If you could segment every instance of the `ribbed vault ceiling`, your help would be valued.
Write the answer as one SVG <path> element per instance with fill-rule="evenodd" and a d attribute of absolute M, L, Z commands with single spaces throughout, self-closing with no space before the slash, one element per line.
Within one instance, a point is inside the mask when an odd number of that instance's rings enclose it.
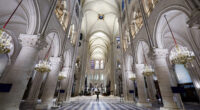
<path fill-rule="evenodd" d="M 113 38 L 113 37 L 118 35 L 119 26 L 118 21 L 119 11 L 118 6 L 116 0 L 85 0 L 83 8 L 84 18 L 83 16 L 82 28 L 82 32 L 89 40 L 90 58 L 94 60 L 100 60 L 105 59 L 108 53 L 108 49 L 110 48 L 110 43 Z M 99 16 L 100 14 L 104 16 L 103 19 L 99 19 Z"/>

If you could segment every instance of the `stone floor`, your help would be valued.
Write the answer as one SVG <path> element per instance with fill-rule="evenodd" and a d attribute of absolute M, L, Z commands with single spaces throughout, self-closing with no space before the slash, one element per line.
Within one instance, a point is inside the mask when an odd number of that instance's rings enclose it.
<path fill-rule="evenodd" d="M 71 102 L 69 103 L 64 104 L 64 106 L 56 110 L 159 110 L 159 105 L 156 106 L 156 108 L 148 108 L 134 106 L 136 105 L 132 103 L 125 103 L 119 100 L 121 99 L 118 97 L 111 96 L 107 97 L 100 96 L 100 99 L 98 103 L 96 100 L 96 96 L 80 96 L 82 97 L 77 97 L 71 98 Z M 200 106 L 199 104 L 191 103 L 185 103 L 184 106 L 185 106 L 185 110 L 200 110 Z"/>
<path fill-rule="evenodd" d="M 200 104 L 196 103 L 184 103 L 185 109 L 188 110 L 200 110 Z"/>
<path fill-rule="evenodd" d="M 120 98 L 116 97 L 111 97 L 113 96 L 106 97 L 100 96 L 100 99 L 98 103 L 96 100 L 96 96 L 87 97 L 81 96 L 83 97 L 79 97 L 73 98 L 71 99 L 71 103 L 65 104 L 66 105 L 61 108 L 57 110 L 156 110 L 154 109 L 138 107 L 133 104 L 129 103 L 126 103 L 120 102 Z"/>

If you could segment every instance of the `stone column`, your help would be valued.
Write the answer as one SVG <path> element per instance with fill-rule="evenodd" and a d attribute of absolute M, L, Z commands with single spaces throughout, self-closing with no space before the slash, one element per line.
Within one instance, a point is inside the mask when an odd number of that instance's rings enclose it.
<path fill-rule="evenodd" d="M 52 69 L 50 73 L 48 75 L 44 89 L 44 92 L 42 94 L 42 98 L 41 96 L 42 103 L 37 106 L 36 108 L 40 110 L 40 109 L 44 110 L 42 109 L 50 109 L 53 104 L 53 100 L 56 87 L 58 78 L 59 71 L 61 62 L 61 58 L 59 57 L 50 57 L 50 59 L 49 59 L 51 63 Z"/>
<path fill-rule="evenodd" d="M 123 56 L 122 57 L 122 81 L 121 85 L 123 89 L 122 92 L 124 94 L 120 94 L 120 96 L 123 95 L 122 98 L 123 96 L 124 100 L 128 100 L 128 94 L 127 93 L 128 89 L 126 85 L 127 85 L 127 77 L 129 76 L 127 76 L 125 68 L 126 68 L 124 59 L 126 58 Z M 122 49 L 123 54 L 124 56 L 124 53 Z"/>
<path fill-rule="evenodd" d="M 134 90 L 134 82 L 127 77 L 127 86 L 128 90 L 127 93 L 128 95 L 127 99 L 129 103 L 134 103 L 134 93 L 131 93 L 128 91 L 133 90 Z M 126 74 L 127 74 L 128 77 L 129 75 L 130 74 L 135 74 L 131 71 L 133 70 L 127 70 Z"/>
<path fill-rule="evenodd" d="M 0 93 L 0 110 L 19 110 L 19 106 L 24 93 L 30 77 L 31 73 L 34 68 L 34 63 L 36 59 L 38 52 L 39 51 L 37 43 L 39 38 L 37 35 L 34 35 L 20 34 L 19 38 L 21 41 L 22 48 L 15 62 L 2 79 L 1 82 L 2 83 L 8 84 L 12 84 L 12 86 L 10 92 L 2 93 Z"/>
<path fill-rule="evenodd" d="M 156 100 L 156 91 L 155 86 L 153 80 L 153 76 L 152 75 L 150 76 L 146 76 L 147 86 L 148 95 L 151 102 L 155 102 Z"/>
<path fill-rule="evenodd" d="M 116 52 L 114 46 L 115 48 L 115 43 L 113 42 L 111 42 L 111 51 L 110 55 L 111 59 L 110 57 L 111 66 L 110 73 L 112 77 L 111 78 L 111 88 L 110 86 L 111 95 L 115 95 L 116 91 L 114 90 L 116 90 L 115 86 L 116 82 L 115 84 L 116 75 L 116 71 L 115 66 L 116 68 L 115 58 L 115 54 L 114 53 Z"/>
<path fill-rule="evenodd" d="M 136 79 L 138 91 L 138 101 L 137 105 L 140 106 L 151 106 L 151 104 L 147 102 L 147 95 L 146 91 L 144 78 L 143 74 L 144 64 L 136 64 L 136 78 L 138 79 Z"/>
<path fill-rule="evenodd" d="M 164 106 L 164 107 L 159 108 L 162 110 L 178 110 L 179 108 L 178 109 L 177 105 L 174 100 L 173 97 L 174 96 L 171 89 L 171 85 L 170 74 L 166 58 L 168 55 L 168 50 L 166 49 L 155 49 L 154 51 L 155 57 L 154 55 L 155 71 L 156 75 L 158 79 L 160 89 L 163 102 Z"/>
<path fill-rule="evenodd" d="M 75 96 L 78 96 L 79 95 L 80 81 L 81 77 L 81 73 L 82 72 L 78 71 L 74 74 L 76 75 L 76 80 L 77 78 L 76 83 L 75 92 Z"/>
<path fill-rule="evenodd" d="M 64 67 L 62 70 L 63 74 L 64 72 L 66 76 L 66 78 L 61 81 L 61 89 L 66 91 L 64 93 L 60 93 L 59 98 L 59 102 L 63 102 L 66 101 L 68 89 L 69 77 L 71 76 L 69 76 L 71 68 L 72 67 Z"/>
<path fill-rule="evenodd" d="M 68 81 L 68 85 L 66 90 L 67 92 L 66 101 L 69 101 L 71 96 L 72 86 L 73 86 L 74 76 L 72 66 L 69 70 L 69 71 L 68 75 L 69 73 Z"/>
<path fill-rule="evenodd" d="M 88 54 L 87 53 L 89 49 L 88 46 L 89 45 L 88 41 L 84 39 L 83 41 L 83 45 L 84 45 L 82 57 L 81 62 L 81 70 L 79 74 L 81 76 L 77 77 L 80 79 L 76 79 L 80 81 L 76 81 L 79 83 L 75 86 L 77 86 L 76 89 L 78 89 L 78 92 L 76 92 L 76 96 L 77 95 L 83 90 L 85 79 L 86 65 L 85 64 L 87 63 L 84 63 L 88 61 Z"/>
<path fill-rule="evenodd" d="M 44 75 L 44 73 L 38 73 L 40 72 L 36 73 L 35 77 L 33 81 L 33 83 L 30 90 L 28 97 L 25 103 L 23 104 L 26 106 L 23 106 L 25 110 L 26 109 L 34 110 L 35 106 L 37 103 L 38 97 L 40 90 Z"/>
<path fill-rule="evenodd" d="M 33 81 L 32 88 L 31 86 L 30 92 L 28 98 L 28 100 L 37 100 L 39 93 L 40 88 L 43 80 L 44 73 L 38 73 L 40 72 L 36 73 L 36 75 Z"/>
<path fill-rule="evenodd" d="M 199 88 L 200 84 L 200 80 L 199 77 L 200 75 L 198 74 L 199 68 L 198 67 L 198 63 L 197 65 L 194 61 L 193 63 L 188 63 L 186 66 L 186 67 L 188 71 L 192 81 L 197 93 L 199 101 L 200 99 L 200 86 Z"/>

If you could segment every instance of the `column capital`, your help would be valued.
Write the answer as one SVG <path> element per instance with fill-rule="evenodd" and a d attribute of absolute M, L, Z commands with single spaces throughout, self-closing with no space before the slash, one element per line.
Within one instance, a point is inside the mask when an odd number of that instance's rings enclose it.
<path fill-rule="evenodd" d="M 131 71 L 133 70 L 124 70 L 127 72 Z"/>
<path fill-rule="evenodd" d="M 72 69 L 71 68 L 73 67 L 71 66 L 64 66 L 64 68 Z"/>
<path fill-rule="evenodd" d="M 144 64 L 135 64 L 136 69 L 144 69 Z"/>
<path fill-rule="evenodd" d="M 19 37 L 20 45 L 21 43 L 22 47 L 31 47 L 41 49 L 46 46 L 48 45 L 46 41 L 44 40 L 46 39 L 39 39 L 41 38 L 37 35 L 24 34 L 20 34 Z"/>
<path fill-rule="evenodd" d="M 163 49 L 157 48 L 155 49 L 154 50 L 154 57 L 159 58 L 166 58 L 167 57 L 169 53 L 168 49 Z"/>
<path fill-rule="evenodd" d="M 72 67 L 72 66 L 64 66 L 62 69 L 62 71 L 68 71 L 73 68 Z"/>
<path fill-rule="evenodd" d="M 19 40 L 22 46 L 25 47 L 36 47 L 37 43 L 37 42 L 39 39 L 38 35 L 32 35 L 24 34 L 20 34 L 19 36 Z"/>
<path fill-rule="evenodd" d="M 60 65 L 61 61 L 61 57 L 50 57 L 49 60 L 50 61 L 52 65 Z"/>

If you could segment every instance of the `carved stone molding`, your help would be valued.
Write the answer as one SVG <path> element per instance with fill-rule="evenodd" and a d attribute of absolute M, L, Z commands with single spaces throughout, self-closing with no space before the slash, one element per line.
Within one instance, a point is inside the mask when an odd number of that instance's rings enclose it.
<path fill-rule="evenodd" d="M 155 57 L 158 58 L 166 58 L 168 55 L 169 54 L 168 49 L 161 49 L 158 48 L 154 49 L 154 59 Z"/>
<path fill-rule="evenodd" d="M 61 70 L 64 72 L 69 72 L 72 68 L 72 66 L 67 66 L 69 67 L 65 67 Z"/>
<path fill-rule="evenodd" d="M 50 61 L 52 65 L 60 65 L 61 61 L 61 58 L 59 57 L 50 57 L 49 60 Z"/>
<path fill-rule="evenodd" d="M 136 64 L 135 66 L 137 70 L 145 69 L 144 68 L 144 64 Z"/>
<path fill-rule="evenodd" d="M 40 38 L 40 36 L 36 35 L 22 34 L 20 34 L 19 38 L 20 44 L 21 42 L 22 47 L 31 47 L 41 49 L 47 46 L 48 44 L 45 40 Z"/>
<path fill-rule="evenodd" d="M 193 11 L 190 17 L 188 22 L 186 23 L 190 26 L 188 27 L 196 28 L 200 28 L 200 18 L 199 20 L 200 16 L 200 11 L 198 10 L 194 10 L 196 11 Z"/>
<path fill-rule="evenodd" d="M 39 38 L 37 35 L 32 35 L 24 34 L 20 34 L 19 39 L 20 42 L 23 47 L 32 47 L 36 48 L 37 47 L 37 43 Z"/>

